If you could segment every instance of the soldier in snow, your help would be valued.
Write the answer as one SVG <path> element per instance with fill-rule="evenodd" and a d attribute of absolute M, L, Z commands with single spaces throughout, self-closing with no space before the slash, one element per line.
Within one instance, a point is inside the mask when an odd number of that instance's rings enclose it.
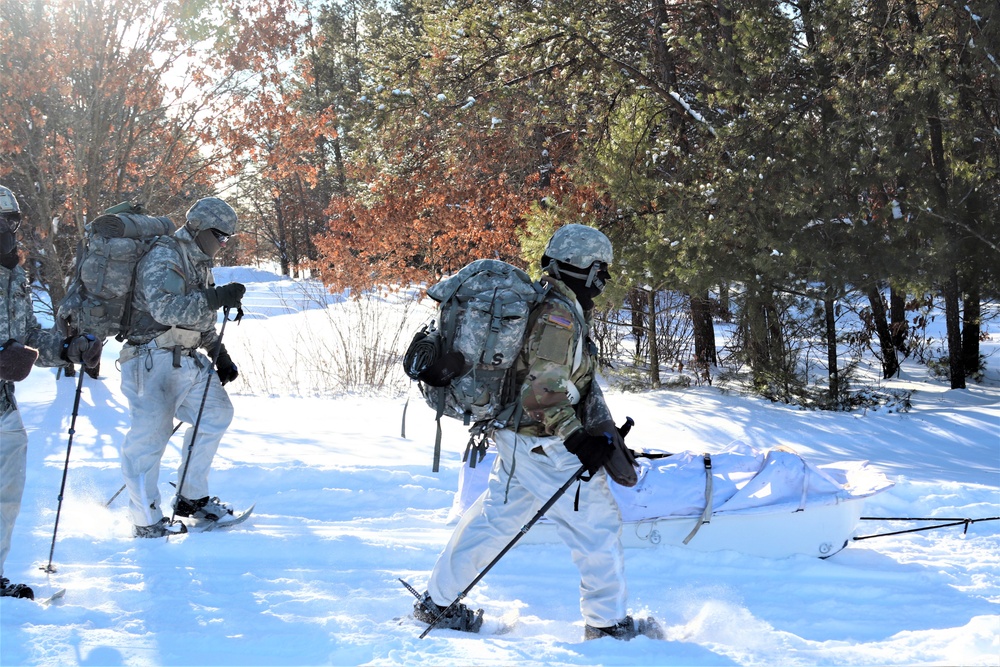
<path fill-rule="evenodd" d="M 191 448 L 194 426 L 185 433 L 179 477 L 184 480 L 175 497 L 174 514 L 179 518 L 224 522 L 234 516 L 232 508 L 209 494 L 208 478 L 213 457 L 233 417 L 233 406 L 223 385 L 237 378 L 238 371 L 215 330 L 218 309 L 239 307 L 246 287 L 235 282 L 215 287 L 211 270 L 213 259 L 237 228 L 237 214 L 221 199 L 211 197 L 198 200 L 186 213 L 186 223 L 170 237 L 162 237 L 137 264 L 132 324 L 120 357 L 123 393 L 129 401 L 131 426 L 121 449 L 122 469 L 130 500 L 129 507 L 135 537 L 158 537 L 185 531 L 184 525 L 164 517 L 158 484 L 160 462 L 172 432 L 174 417 L 193 426 L 204 400 L 195 444 Z M 210 358 L 200 350 L 217 357 L 214 370 Z"/>
<path fill-rule="evenodd" d="M 16 234 L 20 225 L 21 212 L 14 194 L 6 187 L 0 186 L 0 281 L 3 285 L 0 301 L 0 361 L 0 596 L 33 598 L 33 589 L 23 584 L 11 584 L 7 578 L 2 576 L 4 563 L 10 550 L 13 527 L 19 514 L 25 484 L 28 438 L 14 397 L 15 383 L 25 379 L 34 365 L 53 367 L 81 363 L 92 369 L 99 364 L 103 344 L 89 333 L 66 338 L 56 329 L 43 329 L 36 319 L 26 273 L 19 263 Z"/>
<path fill-rule="evenodd" d="M 414 617 L 430 625 L 583 463 L 591 477 L 576 492 L 563 495 L 546 514 L 557 525 L 560 537 L 569 546 L 580 573 L 580 608 L 586 624 L 585 639 L 608 636 L 627 640 L 640 634 L 662 638 L 662 633 L 654 619 L 634 619 L 628 615 L 620 512 L 608 485 L 608 474 L 630 487 L 636 483 L 635 470 L 595 380 L 596 350 L 588 337 L 594 298 L 603 291 L 614 254 L 609 239 L 597 229 L 572 223 L 557 230 L 548 243 L 541 265 L 550 291 L 536 313 L 516 365 L 523 416 L 518 425 L 492 431 L 498 452 L 487 490 L 464 515 L 433 570 L 426 593 L 414 605 Z M 437 624 L 442 627 L 477 633 L 481 626 L 483 612 L 458 603 Z"/>

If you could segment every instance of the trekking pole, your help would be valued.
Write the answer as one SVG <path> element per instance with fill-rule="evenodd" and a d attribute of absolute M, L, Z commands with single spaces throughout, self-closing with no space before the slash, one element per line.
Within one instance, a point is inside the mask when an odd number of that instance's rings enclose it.
<path fill-rule="evenodd" d="M 68 441 L 66 457 L 58 499 L 57 510 L 54 527 L 48 562 L 47 566 L 39 568 L 48 573 L 54 573 L 56 571 L 52 564 L 59 520 L 60 518 L 68 472 L 72 443 L 75 432 L 75 425 L 78 413 L 81 398 L 83 379 L 85 374 L 81 363 L 76 391 L 70 426 L 68 433 Z"/>
<path fill-rule="evenodd" d="M 423 639 L 435 626 L 440 620 L 446 616 L 499 561 L 555 503 L 567 490 L 577 480 L 587 471 L 586 465 L 582 465 L 553 495 L 520 530 L 515 536 L 469 585 L 456 597 L 454 601 L 435 618 L 422 633 L 418 638 Z"/>
<path fill-rule="evenodd" d="M 192 428 L 192 437 L 190 441 L 179 481 L 177 487 L 177 494 L 181 495 L 189 464 L 209 390 L 211 380 L 215 372 L 215 366 L 222 347 L 222 340 L 229 317 L 230 308 L 225 306 L 223 321 L 211 360 L 211 369 L 207 376 L 204 391 L 197 416 Z M 174 502 L 170 519 L 171 524 L 175 519 L 176 515 L 176 502 Z"/>
<path fill-rule="evenodd" d="M 126 485 L 124 483 L 110 499 L 104 505 L 107 509 L 119 495 L 126 489 Z M 172 431 L 171 436 L 177 432 L 183 422 L 178 422 Z"/>

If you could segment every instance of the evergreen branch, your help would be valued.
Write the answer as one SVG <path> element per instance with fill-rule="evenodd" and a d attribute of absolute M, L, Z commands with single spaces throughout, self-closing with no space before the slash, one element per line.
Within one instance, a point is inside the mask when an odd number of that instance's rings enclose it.
<path fill-rule="evenodd" d="M 582 34 L 576 33 L 575 36 L 596 54 L 600 57 L 613 63 L 630 74 L 649 87 L 661 98 L 679 107 L 683 113 L 697 122 L 705 126 L 713 138 L 718 138 L 717 132 L 712 125 L 674 90 L 666 89 L 656 80 L 648 76 L 633 65 L 606 53 L 592 41 Z"/>

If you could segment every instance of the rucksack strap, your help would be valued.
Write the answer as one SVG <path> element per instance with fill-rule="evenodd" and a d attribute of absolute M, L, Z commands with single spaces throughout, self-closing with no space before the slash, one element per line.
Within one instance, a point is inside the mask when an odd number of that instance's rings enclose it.
<path fill-rule="evenodd" d="M 125 301 L 121 318 L 119 322 L 118 333 L 115 337 L 118 342 L 123 342 L 128 338 L 131 328 L 134 305 L 134 294 L 139 262 L 137 261 L 133 266 L 130 287 L 128 297 Z"/>
<path fill-rule="evenodd" d="M 157 245 L 162 245 L 173 248 L 179 255 L 184 266 L 185 275 L 189 275 L 190 267 L 185 254 L 172 236 L 166 235 L 153 237 L 148 241 L 143 254 L 132 268 L 132 274 L 128 297 L 125 301 L 123 312 L 119 324 L 119 332 L 114 338 L 120 342 L 124 342 L 131 334 L 134 310 L 135 290 L 139 265 L 152 248 Z"/>
<path fill-rule="evenodd" d="M 439 472 L 440 464 L 442 435 L 441 418 L 444 413 L 445 403 L 445 387 L 435 388 L 437 398 L 436 427 L 435 442 L 433 456 L 432 471 L 436 473 Z"/>

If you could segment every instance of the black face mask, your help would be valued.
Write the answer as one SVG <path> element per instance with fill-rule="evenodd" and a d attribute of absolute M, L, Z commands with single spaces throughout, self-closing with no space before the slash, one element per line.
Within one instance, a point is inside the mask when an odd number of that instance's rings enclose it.
<path fill-rule="evenodd" d="M 202 229 L 195 236 L 195 241 L 204 254 L 211 258 L 215 257 L 221 249 L 224 241 L 220 239 L 220 233 L 212 229 Z M 222 235 L 227 240 L 228 236 Z"/>
<path fill-rule="evenodd" d="M 551 273 L 573 291 L 579 302 L 585 311 L 593 309 L 594 304 L 593 300 L 602 293 L 610 277 L 606 263 L 595 264 L 593 273 L 591 268 L 585 270 L 564 264 L 544 255 L 542 259 L 542 268 L 549 268 Z M 592 280 L 591 284 L 587 285 L 588 279 Z"/>
<path fill-rule="evenodd" d="M 13 269 L 19 262 L 19 256 L 17 250 L 17 242 L 16 235 L 11 231 L 4 229 L 0 234 L 0 264 L 8 269 Z"/>
<path fill-rule="evenodd" d="M 586 279 L 567 275 L 563 275 L 560 279 L 573 291 L 583 309 L 586 311 L 592 310 L 594 306 L 594 299 L 602 293 L 603 289 L 594 284 L 588 287 L 586 284 Z"/>

